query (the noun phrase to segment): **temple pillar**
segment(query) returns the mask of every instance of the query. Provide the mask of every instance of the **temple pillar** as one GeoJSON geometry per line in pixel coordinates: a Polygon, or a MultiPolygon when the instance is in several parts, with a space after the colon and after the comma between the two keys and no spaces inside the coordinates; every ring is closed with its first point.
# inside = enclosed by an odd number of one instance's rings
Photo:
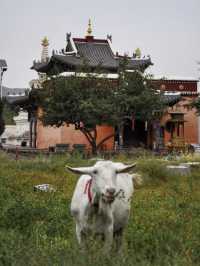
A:
{"type": "Polygon", "coordinates": [[[124,143],[123,142],[123,126],[119,126],[119,147],[122,148],[124,143]]]}

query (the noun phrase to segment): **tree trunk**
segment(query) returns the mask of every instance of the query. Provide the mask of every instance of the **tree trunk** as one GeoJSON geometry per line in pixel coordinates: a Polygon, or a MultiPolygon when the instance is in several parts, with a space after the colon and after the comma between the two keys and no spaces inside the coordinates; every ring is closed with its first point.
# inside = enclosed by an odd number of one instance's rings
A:
{"type": "Polygon", "coordinates": [[[94,143],[91,145],[92,149],[92,153],[93,155],[97,155],[97,147],[96,143],[94,143]]]}
{"type": "Polygon", "coordinates": [[[91,131],[85,128],[81,128],[80,131],[84,134],[88,141],[90,145],[92,150],[92,154],[95,155],[97,154],[97,147],[96,140],[97,134],[96,129],[93,130],[94,134],[91,133],[91,131]]]}
{"type": "Polygon", "coordinates": [[[84,128],[79,130],[84,134],[88,141],[90,145],[92,150],[92,154],[95,155],[97,155],[97,152],[101,145],[106,141],[115,135],[116,134],[112,134],[107,136],[103,139],[97,144],[97,131],[96,129],[92,130],[94,131],[94,134],[93,134],[88,130],[84,128]]]}

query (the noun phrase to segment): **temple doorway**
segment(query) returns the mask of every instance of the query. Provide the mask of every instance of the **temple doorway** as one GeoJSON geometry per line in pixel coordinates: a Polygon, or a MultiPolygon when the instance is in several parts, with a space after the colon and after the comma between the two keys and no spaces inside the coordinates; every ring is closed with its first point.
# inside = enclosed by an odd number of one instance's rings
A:
{"type": "Polygon", "coordinates": [[[127,119],[127,120],[124,125],[123,132],[123,143],[125,147],[143,147],[143,148],[147,147],[147,131],[145,128],[145,123],[144,121],[136,120],[134,122],[134,126],[130,119],[127,119]]]}

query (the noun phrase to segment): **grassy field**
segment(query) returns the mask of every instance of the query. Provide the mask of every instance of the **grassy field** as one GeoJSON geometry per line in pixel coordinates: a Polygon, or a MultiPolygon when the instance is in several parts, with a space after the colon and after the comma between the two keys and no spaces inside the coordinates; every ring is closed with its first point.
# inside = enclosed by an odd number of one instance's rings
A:
{"type": "MultiPolygon", "coordinates": [[[[70,200],[78,177],[64,170],[64,165],[78,166],[91,165],[93,161],[85,160],[80,157],[61,156],[45,157],[40,156],[30,159],[21,159],[16,161],[7,155],[0,153],[0,265],[35,265],[39,266],[54,265],[83,265],[87,266],[102,265],[142,265],[146,266],[153,265],[178,265],[183,266],[200,265],[200,169],[195,169],[190,176],[183,177],[179,176],[170,176],[165,170],[166,161],[149,157],[134,158],[123,156],[113,159],[117,161],[129,162],[138,161],[137,171],[142,174],[144,181],[143,185],[136,188],[132,205],[131,215],[124,239],[123,255],[119,255],[113,252],[108,256],[103,256],[100,248],[101,244],[92,241],[88,252],[83,254],[76,242],[74,230],[74,224],[69,211],[70,200]],[[56,192],[36,192],[33,188],[35,184],[50,183],[56,188],[56,192]]],[[[183,158],[182,160],[200,160],[200,158],[183,158]]]]}

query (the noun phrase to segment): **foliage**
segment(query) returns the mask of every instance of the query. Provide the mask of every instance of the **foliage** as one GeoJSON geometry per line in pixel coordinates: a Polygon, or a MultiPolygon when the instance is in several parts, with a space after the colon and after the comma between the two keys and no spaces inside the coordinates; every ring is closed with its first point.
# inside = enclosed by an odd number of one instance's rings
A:
{"type": "Polygon", "coordinates": [[[6,125],[14,125],[15,123],[13,119],[13,117],[17,115],[19,110],[20,109],[11,105],[6,101],[4,99],[4,102],[3,117],[6,125]]]}
{"type": "MultiPolygon", "coordinates": [[[[176,265],[181,266],[198,265],[200,259],[199,246],[200,232],[199,228],[200,220],[199,204],[200,206],[199,175],[200,169],[196,169],[189,177],[168,177],[164,180],[159,172],[161,160],[153,158],[138,158],[138,170],[144,175],[151,172],[152,163],[156,169],[149,180],[136,190],[132,204],[132,210],[124,240],[123,255],[113,253],[109,256],[102,255],[100,242],[92,241],[86,253],[80,251],[75,238],[74,222],[71,217],[69,209],[70,202],[77,178],[76,176],[65,171],[64,167],[66,163],[73,166],[81,166],[88,165],[88,160],[67,156],[45,157],[41,156],[34,158],[16,161],[1,152],[0,155],[0,265],[68,265],[84,266],[103,265],[117,266],[130,265],[143,266],[176,265]],[[56,188],[56,192],[52,193],[34,191],[32,186],[43,183],[50,183],[56,188]]],[[[123,160],[131,162],[132,158],[129,156],[123,160]]],[[[91,160],[89,164],[94,164],[91,160]]]]}
{"type": "Polygon", "coordinates": [[[119,85],[115,88],[113,88],[115,96],[114,97],[116,103],[115,108],[115,113],[118,120],[118,124],[119,124],[125,120],[123,119],[128,117],[130,120],[132,116],[136,119],[143,121],[152,121],[155,117],[154,111],[158,111],[158,109],[161,113],[165,106],[164,106],[161,95],[156,92],[148,76],[143,75],[137,71],[129,73],[124,70],[126,63],[124,62],[121,66],[121,70],[119,76],[119,85]]]}
{"type": "Polygon", "coordinates": [[[141,58],[141,52],[140,48],[136,48],[135,53],[134,53],[137,58],[141,58]]]}
{"type": "Polygon", "coordinates": [[[41,105],[43,112],[41,119],[45,125],[58,126],[58,127],[64,124],[75,124],[76,128],[80,130],[86,137],[95,153],[102,142],[113,136],[113,135],[108,136],[100,143],[97,143],[97,134],[96,125],[109,125],[114,127],[121,126],[127,118],[132,119],[133,115],[136,119],[145,120],[151,120],[153,117],[153,110],[162,109],[162,105],[160,95],[156,94],[155,91],[146,77],[137,71],[130,73],[126,71],[126,61],[123,61],[120,67],[118,80],[111,81],[104,76],[99,77],[100,74],[93,75],[88,73],[85,74],[84,78],[77,73],[73,76],[67,77],[53,77],[44,84],[44,88],[41,92],[41,105]]]}
{"type": "Polygon", "coordinates": [[[196,108],[196,111],[199,116],[200,112],[200,97],[199,97],[195,99],[194,100],[191,104],[192,109],[193,108],[196,108]]]}
{"type": "Polygon", "coordinates": [[[144,159],[138,161],[138,165],[137,167],[139,171],[142,171],[143,175],[145,175],[146,178],[152,180],[161,180],[165,181],[169,176],[169,175],[166,170],[166,164],[168,163],[162,160],[159,161],[154,159],[155,158],[149,158],[145,160],[142,160],[144,159]]]}

